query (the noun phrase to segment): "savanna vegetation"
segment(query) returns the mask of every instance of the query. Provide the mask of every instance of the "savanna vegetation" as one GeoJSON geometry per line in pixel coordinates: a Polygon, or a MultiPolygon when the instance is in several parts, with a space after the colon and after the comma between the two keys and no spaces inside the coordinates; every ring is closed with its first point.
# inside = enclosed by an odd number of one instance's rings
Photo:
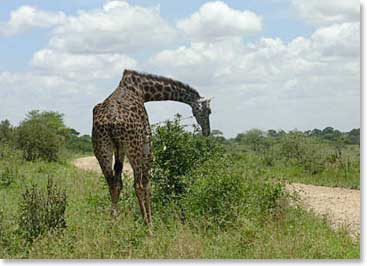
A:
{"type": "Polygon", "coordinates": [[[115,218],[110,217],[110,202],[108,190],[104,179],[100,174],[81,170],[74,167],[70,160],[85,154],[92,154],[90,136],[81,136],[76,130],[66,127],[61,113],[32,111],[17,127],[13,126],[6,120],[0,123],[0,258],[7,258],[338,258],[360,258],[359,239],[352,239],[345,229],[331,230],[325,217],[320,217],[299,207],[296,195],[287,193],[284,182],[297,182],[353,188],[359,188],[359,128],[348,132],[340,132],[332,128],[321,130],[287,132],[271,130],[265,132],[257,129],[250,130],[228,140],[218,131],[213,131],[211,138],[202,137],[198,131],[188,132],[180,123],[179,118],[154,127],[153,145],[154,159],[152,174],[152,189],[154,236],[148,237],[137,204],[131,178],[125,176],[123,189],[119,206],[120,214],[115,218]]]}

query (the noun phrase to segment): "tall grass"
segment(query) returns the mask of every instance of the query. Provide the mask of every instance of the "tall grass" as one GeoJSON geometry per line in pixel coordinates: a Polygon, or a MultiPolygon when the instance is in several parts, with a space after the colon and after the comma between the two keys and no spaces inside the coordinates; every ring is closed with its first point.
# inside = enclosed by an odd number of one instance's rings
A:
{"type": "MultiPolygon", "coordinates": [[[[216,189],[214,180],[220,178],[223,184],[230,185],[230,180],[226,181],[225,175],[235,175],[244,182],[243,190],[262,173],[252,166],[238,161],[232,167],[212,169],[214,164],[209,162],[193,174],[197,179],[205,173],[214,178],[211,186],[209,179],[198,179],[186,198],[198,197],[191,207],[184,204],[188,214],[184,223],[175,204],[167,205],[163,208],[154,203],[154,237],[147,237],[146,229],[141,219],[134,193],[131,179],[126,179],[122,197],[119,203],[120,214],[116,219],[112,219],[109,214],[110,205],[108,191],[102,177],[97,174],[81,171],[68,164],[36,162],[23,164],[18,167],[25,176],[24,180],[18,180],[11,186],[0,190],[3,209],[0,221],[1,237],[0,257],[5,258],[359,258],[359,239],[353,241],[345,231],[335,232],[328,225],[326,221],[299,208],[287,206],[286,202],[279,201],[274,210],[267,213],[261,212],[262,202],[273,202],[261,198],[251,199],[255,195],[250,191],[263,191],[267,196],[266,186],[257,185],[245,192],[248,198],[237,204],[249,205],[249,212],[231,212],[225,204],[221,207],[219,202],[214,205],[210,211],[205,209],[205,205],[200,206],[199,197],[217,196],[209,191],[203,195],[199,193],[206,187],[216,189]],[[68,196],[68,203],[65,213],[66,228],[61,231],[46,231],[27,246],[21,235],[17,234],[19,209],[22,198],[21,194],[27,185],[33,183],[45,188],[49,174],[54,177],[54,182],[64,189],[68,196]],[[221,224],[221,218],[232,222],[229,224],[221,224]],[[203,213],[195,212],[201,208],[203,213]],[[238,217],[232,216],[238,213],[238,217]]],[[[217,200],[226,198],[221,195],[217,200]]],[[[272,192],[274,188],[268,183],[272,192]]],[[[265,185],[267,180],[261,180],[265,185]]]]}
{"type": "MultiPolygon", "coordinates": [[[[233,258],[360,258],[359,239],[352,239],[345,230],[332,230],[325,219],[302,209],[285,190],[283,181],[301,173],[306,177],[319,178],[331,171],[329,167],[313,175],[297,160],[306,160],[313,153],[300,154],[295,162],[278,158],[278,147],[272,147],[274,158],[265,159],[261,146],[257,146],[256,150],[224,153],[213,140],[185,132],[178,123],[164,126],[154,134],[155,159],[152,180],[154,237],[149,237],[141,217],[131,178],[126,177],[118,206],[120,212],[116,218],[110,217],[110,198],[104,177],[98,174],[77,169],[68,161],[48,162],[42,161],[24,162],[21,155],[11,153],[0,155],[0,172],[4,171],[5,167],[16,168],[16,174],[9,185],[0,186],[0,258],[233,258]],[[38,217],[35,234],[28,235],[23,232],[33,232],[33,227],[24,226],[21,217],[28,221],[38,217]],[[48,183],[50,177],[58,189],[48,183]],[[175,167],[178,160],[182,167],[175,167]],[[67,205],[63,194],[67,194],[67,205]],[[36,200],[28,200],[33,195],[36,200]]],[[[345,185],[352,172],[347,169],[347,177],[340,183],[345,185]]],[[[326,183],[333,178],[323,178],[326,183]]]]}

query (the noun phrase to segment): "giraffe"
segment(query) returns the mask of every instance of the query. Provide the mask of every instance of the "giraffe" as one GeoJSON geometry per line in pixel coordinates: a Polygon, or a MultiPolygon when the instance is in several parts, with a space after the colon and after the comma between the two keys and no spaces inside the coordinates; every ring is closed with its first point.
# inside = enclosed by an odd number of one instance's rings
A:
{"type": "Polygon", "coordinates": [[[152,101],[176,101],[191,105],[194,117],[201,127],[203,136],[208,136],[210,132],[209,116],[211,112],[210,107],[210,99],[203,98],[195,89],[184,83],[165,77],[129,70],[124,70],[122,78],[118,86],[102,103],[98,103],[93,109],[93,119],[92,140],[94,153],[108,184],[111,198],[111,215],[117,215],[117,204],[122,187],[122,180],[121,176],[125,154],[127,156],[134,172],[134,186],[141,213],[145,223],[150,229],[152,225],[150,197],[150,171],[152,159],[151,146],[151,129],[144,103],[152,101]],[[113,155],[116,159],[113,167],[113,155]]]}

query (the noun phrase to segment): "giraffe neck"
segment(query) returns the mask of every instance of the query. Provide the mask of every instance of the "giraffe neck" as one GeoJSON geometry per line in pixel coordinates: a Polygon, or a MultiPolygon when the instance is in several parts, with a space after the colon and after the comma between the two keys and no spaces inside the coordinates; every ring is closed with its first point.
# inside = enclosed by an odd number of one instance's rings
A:
{"type": "Polygon", "coordinates": [[[144,102],[157,101],[176,101],[188,104],[190,105],[200,99],[201,97],[199,93],[188,85],[178,81],[168,78],[142,73],[130,70],[125,70],[121,83],[124,83],[124,85],[129,85],[133,84],[133,86],[138,88],[143,92],[144,102]]]}

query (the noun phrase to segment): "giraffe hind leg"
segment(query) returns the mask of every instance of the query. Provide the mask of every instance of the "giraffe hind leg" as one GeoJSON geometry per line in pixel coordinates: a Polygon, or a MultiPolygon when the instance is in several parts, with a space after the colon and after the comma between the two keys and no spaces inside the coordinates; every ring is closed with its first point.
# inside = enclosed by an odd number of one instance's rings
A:
{"type": "Polygon", "coordinates": [[[119,170],[119,166],[112,168],[113,158],[113,153],[114,147],[111,139],[105,138],[94,142],[94,152],[97,159],[100,165],[102,172],[106,179],[108,185],[111,198],[112,206],[111,213],[114,217],[117,213],[117,203],[119,198],[120,190],[118,183],[118,179],[115,174],[116,174],[116,168],[119,170]]]}
{"type": "Polygon", "coordinates": [[[119,196],[123,186],[122,179],[123,165],[125,154],[124,146],[115,141],[114,140],[115,151],[114,174],[114,180],[116,189],[117,191],[116,192],[119,196]]]}
{"type": "Polygon", "coordinates": [[[142,146],[141,143],[137,144],[135,145],[137,146],[132,145],[128,145],[127,153],[129,161],[133,169],[134,175],[134,186],[139,205],[143,219],[146,224],[149,224],[147,214],[145,203],[145,194],[143,182],[143,144],[142,146]]]}

